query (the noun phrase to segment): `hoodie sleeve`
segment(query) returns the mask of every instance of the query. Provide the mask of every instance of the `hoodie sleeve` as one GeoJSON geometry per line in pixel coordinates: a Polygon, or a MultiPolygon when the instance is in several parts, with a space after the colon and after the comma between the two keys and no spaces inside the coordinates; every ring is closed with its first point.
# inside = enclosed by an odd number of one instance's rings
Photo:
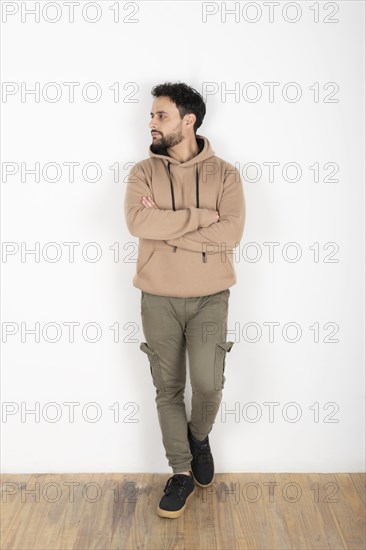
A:
{"type": "Polygon", "coordinates": [[[221,250],[234,249],[239,243],[242,237],[244,229],[246,213],[246,206],[243,185],[239,171],[231,163],[226,163],[225,173],[221,198],[217,208],[219,212],[219,221],[212,224],[208,227],[195,230],[187,233],[183,236],[173,239],[167,239],[168,244],[186,249],[192,251],[200,252],[211,251],[214,253],[221,250]]]}
{"type": "Polygon", "coordinates": [[[141,201],[143,196],[154,196],[146,176],[139,162],[138,163],[131,170],[129,174],[124,200],[124,210],[126,222],[128,229],[132,235],[141,238],[159,240],[175,239],[202,226],[206,227],[212,224],[212,220],[210,210],[205,208],[198,208],[191,206],[186,209],[181,209],[176,211],[157,208],[149,208],[144,206],[141,201]]]}

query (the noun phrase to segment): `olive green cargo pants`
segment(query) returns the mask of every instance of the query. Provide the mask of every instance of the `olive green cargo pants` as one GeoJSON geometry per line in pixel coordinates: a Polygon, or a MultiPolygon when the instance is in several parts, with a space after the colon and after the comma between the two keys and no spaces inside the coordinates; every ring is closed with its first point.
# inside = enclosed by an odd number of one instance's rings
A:
{"type": "Polygon", "coordinates": [[[200,297],[185,298],[160,296],[141,291],[141,314],[143,330],[146,342],[140,343],[140,349],[147,354],[153,384],[156,390],[156,402],[163,443],[167,459],[174,473],[190,470],[192,458],[187,435],[187,421],[184,397],[186,382],[186,347],[188,351],[192,396],[191,420],[189,424],[193,436],[202,441],[211,431],[221,402],[225,379],[225,365],[226,353],[231,350],[234,342],[226,341],[229,296],[231,291],[227,289],[217,293],[200,297]]]}

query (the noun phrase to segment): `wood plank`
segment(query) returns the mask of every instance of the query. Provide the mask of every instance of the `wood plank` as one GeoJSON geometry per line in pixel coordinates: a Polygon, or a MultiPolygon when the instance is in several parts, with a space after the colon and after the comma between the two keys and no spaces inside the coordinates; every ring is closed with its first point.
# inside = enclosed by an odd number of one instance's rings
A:
{"type": "Polygon", "coordinates": [[[366,493],[365,478],[365,474],[363,473],[349,473],[350,477],[360,497],[364,507],[366,507],[366,493]]]}
{"type": "Polygon", "coordinates": [[[358,550],[365,548],[365,474],[293,473],[244,473],[216,474],[213,486],[205,489],[196,486],[194,497],[182,516],[174,520],[158,517],[156,510],[166,481],[171,474],[97,474],[1,474],[1,524],[2,550],[20,550],[35,548],[39,550],[94,550],[101,549],[152,550],[164,548],[204,548],[208,550],[286,549],[307,550],[343,549],[358,550]],[[56,493],[50,489],[44,494],[48,484],[53,483],[59,491],[59,498],[51,502],[56,493]],[[12,495],[6,495],[7,483],[15,483],[16,492],[12,495]],[[38,502],[29,493],[38,482],[38,502]],[[69,483],[77,483],[73,499],[69,483]],[[97,493],[93,490],[92,483],[99,489],[97,493]],[[333,502],[329,498],[333,490],[333,502]]]}
{"type": "Polygon", "coordinates": [[[358,493],[349,475],[344,473],[334,474],[339,488],[339,502],[331,505],[338,523],[341,529],[342,535],[345,540],[347,548],[357,550],[360,548],[365,548],[365,540],[364,536],[365,524],[365,509],[358,493]]]}
{"type": "MultiPolygon", "coordinates": [[[[306,486],[309,499],[304,501],[305,506],[301,510],[304,517],[304,522],[308,531],[308,535],[312,544],[311,548],[328,548],[338,550],[345,547],[345,543],[341,533],[338,529],[338,527],[334,522],[334,518],[329,506],[329,501],[334,490],[333,486],[336,482],[334,474],[324,474],[308,473],[301,476],[305,478],[304,487],[306,486]]],[[[337,498],[335,494],[332,498],[337,498]]]]}

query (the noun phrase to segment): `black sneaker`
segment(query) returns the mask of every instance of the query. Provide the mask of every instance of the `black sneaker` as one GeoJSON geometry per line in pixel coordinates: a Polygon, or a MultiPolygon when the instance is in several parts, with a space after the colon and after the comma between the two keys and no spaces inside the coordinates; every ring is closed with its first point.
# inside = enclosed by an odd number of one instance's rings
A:
{"type": "Polygon", "coordinates": [[[164,490],[164,494],[159,503],[157,510],[159,516],[167,518],[176,518],[183,514],[187,504],[193,496],[195,486],[192,471],[189,476],[185,474],[175,474],[167,480],[164,490]]]}
{"type": "Polygon", "coordinates": [[[214,475],[214,462],[210,447],[208,435],[203,441],[196,440],[192,434],[188,424],[188,439],[191,453],[193,457],[191,464],[192,473],[197,484],[202,487],[207,487],[212,483],[214,475]]]}

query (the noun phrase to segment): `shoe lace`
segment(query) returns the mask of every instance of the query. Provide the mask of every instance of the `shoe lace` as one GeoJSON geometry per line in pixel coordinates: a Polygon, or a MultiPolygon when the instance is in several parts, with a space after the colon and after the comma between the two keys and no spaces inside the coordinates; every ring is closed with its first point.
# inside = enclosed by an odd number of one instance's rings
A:
{"type": "MultiPolygon", "coordinates": [[[[183,475],[179,474],[175,474],[167,480],[164,490],[164,492],[167,495],[171,494],[172,492],[176,491],[178,496],[181,496],[184,490],[185,490],[186,492],[187,488],[185,485],[185,480],[183,479],[183,475]]],[[[189,477],[185,475],[184,475],[184,477],[189,477]]]]}
{"type": "Polygon", "coordinates": [[[208,464],[212,463],[212,458],[210,450],[210,447],[208,443],[204,444],[203,444],[199,447],[193,451],[194,459],[196,463],[208,463],[208,464]]]}

